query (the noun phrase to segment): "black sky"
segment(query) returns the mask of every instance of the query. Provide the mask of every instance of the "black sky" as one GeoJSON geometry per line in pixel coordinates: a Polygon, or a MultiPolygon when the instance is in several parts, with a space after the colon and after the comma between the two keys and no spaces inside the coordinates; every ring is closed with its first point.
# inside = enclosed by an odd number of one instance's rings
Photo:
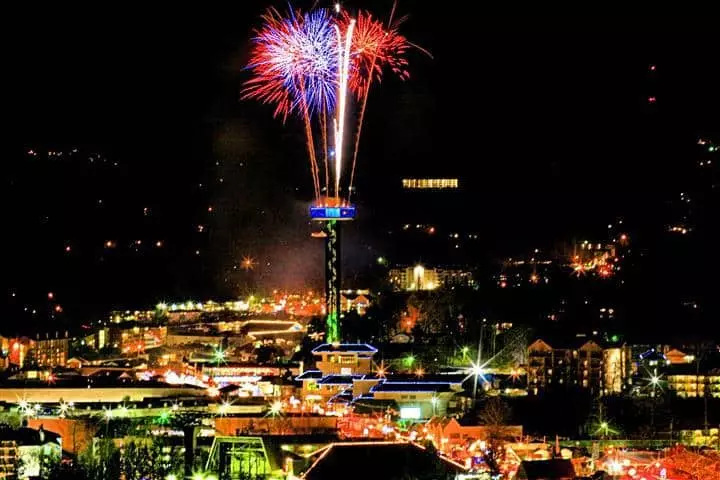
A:
{"type": "MultiPolygon", "coordinates": [[[[2,143],[10,165],[9,178],[25,195],[10,189],[5,205],[9,212],[8,265],[3,283],[7,291],[21,290],[25,303],[37,303],[45,290],[64,288],[71,304],[89,295],[99,312],[113,305],[134,305],[169,297],[235,294],[261,285],[298,286],[319,280],[319,246],[309,240],[310,227],[302,214],[311,193],[300,128],[290,120],[286,126],[271,118],[270,108],[238,100],[251,31],[267,3],[255,1],[225,6],[173,6],[165,9],[57,7],[18,14],[15,27],[4,31],[6,140],[2,143]],[[27,167],[26,149],[67,149],[75,146],[119,162],[119,170],[101,173],[85,168],[27,167]],[[107,236],[161,238],[169,245],[161,257],[119,258],[112,267],[96,267],[104,253],[97,243],[107,236]],[[91,207],[87,223],[57,203],[83,205],[101,195],[116,208],[110,216],[91,207]],[[54,254],[65,239],[86,245],[81,264],[69,264],[54,254]],[[34,216],[49,207],[59,208],[60,225],[48,231],[34,225],[34,216]],[[259,264],[251,275],[232,269],[242,255],[252,255],[259,264]],[[154,213],[149,221],[139,214],[147,204],[154,213]],[[209,226],[202,236],[193,231],[196,225],[209,226]]],[[[402,31],[433,54],[432,60],[419,52],[411,53],[411,79],[405,83],[389,78],[371,95],[361,149],[357,199],[363,209],[349,251],[351,268],[359,269],[376,255],[392,251],[384,232],[421,217],[483,234],[476,248],[491,257],[602,231],[618,215],[641,224],[664,214],[663,201],[675,195],[698,137],[720,132],[720,69],[717,54],[717,31],[712,18],[583,16],[537,17],[466,12],[460,7],[440,8],[436,2],[400,2],[399,12],[410,15],[402,31]],[[436,202],[433,211],[421,211],[399,191],[399,178],[424,175],[460,177],[463,194],[436,202]],[[648,96],[657,96],[657,104],[648,105],[648,96]]],[[[390,2],[352,2],[387,15],[390,2]]]]}

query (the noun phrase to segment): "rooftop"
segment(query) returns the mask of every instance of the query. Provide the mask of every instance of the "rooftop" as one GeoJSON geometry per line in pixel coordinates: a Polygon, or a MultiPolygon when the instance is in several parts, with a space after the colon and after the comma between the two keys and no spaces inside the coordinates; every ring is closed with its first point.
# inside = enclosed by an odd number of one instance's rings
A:
{"type": "Polygon", "coordinates": [[[399,478],[451,478],[456,474],[465,471],[460,465],[437,456],[414,444],[397,442],[350,442],[331,444],[326,452],[319,456],[313,465],[308,469],[303,477],[308,480],[333,479],[355,480],[372,478],[376,480],[387,480],[399,478]]]}
{"type": "Polygon", "coordinates": [[[307,379],[319,379],[323,377],[323,375],[321,371],[317,370],[307,370],[301,374],[296,377],[295,380],[300,381],[307,379]]]}
{"type": "Polygon", "coordinates": [[[571,461],[566,459],[551,459],[549,460],[527,461],[522,461],[517,477],[518,479],[537,480],[555,479],[560,480],[570,480],[575,478],[575,472],[571,461]]]}
{"type": "Polygon", "coordinates": [[[354,378],[362,378],[362,375],[358,376],[348,375],[329,375],[324,377],[316,383],[326,385],[352,385],[354,378]]]}
{"type": "Polygon", "coordinates": [[[420,382],[385,382],[371,387],[371,392],[446,392],[451,391],[450,384],[446,383],[420,382]]]}

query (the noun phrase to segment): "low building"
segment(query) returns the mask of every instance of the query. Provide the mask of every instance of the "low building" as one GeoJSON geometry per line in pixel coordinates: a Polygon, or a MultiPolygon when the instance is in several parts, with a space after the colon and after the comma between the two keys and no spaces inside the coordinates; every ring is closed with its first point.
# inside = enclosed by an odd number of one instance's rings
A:
{"type": "Polygon", "coordinates": [[[373,360],[373,356],[377,353],[377,349],[367,344],[322,344],[311,351],[315,357],[317,369],[321,371],[323,375],[337,374],[342,375],[349,375],[366,374],[372,372],[373,360]]]}
{"type": "Polygon", "coordinates": [[[462,397],[457,396],[462,392],[462,387],[457,387],[450,383],[410,382],[396,382],[386,381],[376,385],[369,390],[373,398],[382,401],[394,401],[398,406],[401,418],[414,420],[427,419],[437,415],[443,416],[452,413],[458,412],[462,404],[462,397]]]}
{"type": "Polygon", "coordinates": [[[484,425],[467,425],[461,424],[455,417],[435,417],[426,423],[424,428],[428,428],[428,433],[437,441],[441,444],[445,444],[451,447],[458,446],[465,446],[474,441],[478,441],[487,440],[491,435],[503,437],[505,440],[514,441],[523,437],[523,429],[521,425],[510,425],[499,427],[488,427],[484,425]]]}
{"type": "Polygon", "coordinates": [[[0,401],[13,404],[21,400],[30,404],[36,404],[57,403],[60,398],[66,402],[81,403],[99,402],[117,403],[129,398],[130,401],[140,401],[153,398],[192,397],[205,394],[205,389],[188,385],[176,386],[151,382],[120,382],[116,381],[111,385],[107,385],[103,382],[90,383],[86,377],[67,382],[58,382],[54,385],[49,385],[45,382],[34,384],[23,382],[16,383],[6,382],[0,389],[0,401]]]}

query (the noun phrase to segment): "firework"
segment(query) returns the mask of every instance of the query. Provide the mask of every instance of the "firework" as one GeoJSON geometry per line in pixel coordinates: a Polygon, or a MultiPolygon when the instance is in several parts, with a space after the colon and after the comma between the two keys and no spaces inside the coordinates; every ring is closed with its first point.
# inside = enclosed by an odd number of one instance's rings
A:
{"type": "Polygon", "coordinates": [[[312,112],[334,108],[336,89],[337,66],[335,54],[337,50],[336,38],[332,20],[325,10],[318,10],[310,13],[292,12],[285,18],[275,9],[270,9],[263,17],[264,24],[256,34],[248,68],[253,71],[254,76],[246,82],[242,95],[243,99],[256,99],[262,102],[275,105],[275,116],[281,116],[285,119],[296,110],[306,108],[312,112]]]}
{"type": "Polygon", "coordinates": [[[242,99],[254,99],[274,106],[274,116],[285,119],[296,114],[303,122],[316,199],[320,203],[321,191],[340,200],[345,155],[346,131],[354,131],[355,135],[348,194],[352,189],[360,135],[369,92],[372,82],[381,80],[384,72],[389,70],[402,79],[408,78],[405,55],[411,45],[397,30],[398,21],[387,26],[364,10],[353,16],[340,10],[336,16],[323,8],[305,13],[295,10],[284,16],[274,9],[270,9],[262,16],[263,24],[256,33],[248,67],[254,76],[244,84],[242,99]],[[359,113],[356,128],[351,128],[346,119],[348,103],[354,99],[359,102],[359,113]],[[324,187],[321,183],[321,171],[316,152],[320,152],[324,160],[324,187]],[[321,143],[316,147],[314,130],[319,127],[321,143]],[[329,137],[333,144],[333,149],[328,148],[329,137]]]}
{"type": "Polygon", "coordinates": [[[346,13],[342,15],[340,22],[346,31],[351,23],[355,23],[351,49],[352,61],[352,69],[349,81],[349,87],[353,92],[358,100],[362,99],[367,96],[370,85],[373,81],[380,81],[385,70],[389,70],[403,80],[408,78],[407,63],[405,56],[410,45],[405,37],[398,33],[397,27],[400,22],[386,28],[384,24],[366,11],[360,11],[355,18],[346,13]]]}

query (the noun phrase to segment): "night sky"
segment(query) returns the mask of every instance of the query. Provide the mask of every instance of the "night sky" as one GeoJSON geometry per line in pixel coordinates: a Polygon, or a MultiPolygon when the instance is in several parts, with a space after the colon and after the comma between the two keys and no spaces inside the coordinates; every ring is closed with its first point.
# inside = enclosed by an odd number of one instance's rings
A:
{"type": "MultiPolygon", "coordinates": [[[[141,308],[162,300],[233,296],[263,288],[295,288],[320,285],[322,250],[305,215],[312,190],[300,124],[272,119],[271,108],[239,100],[250,37],[267,2],[244,1],[231,8],[175,5],[165,10],[69,11],[66,6],[26,13],[4,44],[6,69],[4,154],[5,158],[2,299],[4,323],[24,319],[39,323],[57,303],[71,321],[96,318],[111,308],[141,308]],[[243,255],[257,262],[252,272],[239,267],[243,255]],[[47,151],[63,151],[63,157],[47,157],[47,151]]],[[[717,29],[708,18],[536,17],[462,12],[461,8],[439,9],[437,2],[401,1],[397,12],[410,15],[401,31],[434,55],[410,52],[411,78],[405,83],[389,77],[370,96],[361,147],[357,198],[361,218],[349,228],[346,255],[349,279],[361,273],[379,254],[404,263],[430,256],[414,244],[400,249],[396,233],[405,222],[427,221],[450,231],[476,232],[480,240],[464,247],[474,257],[490,260],[605,232],[606,225],[622,216],[650,251],[659,252],[660,233],[677,212],[673,204],[682,190],[710,188],[708,175],[696,176],[697,138],[709,136],[720,143],[720,67],[717,58],[717,29]],[[459,177],[463,191],[431,198],[410,197],[399,188],[401,177],[459,177]]],[[[702,209],[705,232],[692,260],[717,248],[716,193],[702,209]]],[[[708,259],[693,276],[711,292],[718,261],[708,259]]],[[[351,2],[387,16],[391,2],[351,2]]]]}

